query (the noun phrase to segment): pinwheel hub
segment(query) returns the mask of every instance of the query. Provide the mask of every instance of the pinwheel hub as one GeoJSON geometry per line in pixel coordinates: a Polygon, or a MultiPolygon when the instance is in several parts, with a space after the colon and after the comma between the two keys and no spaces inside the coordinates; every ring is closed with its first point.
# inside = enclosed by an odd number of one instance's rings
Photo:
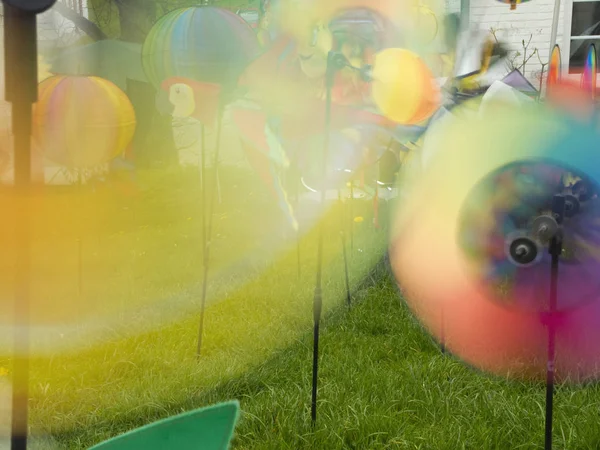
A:
{"type": "Polygon", "coordinates": [[[519,237],[511,241],[508,247],[509,258],[516,264],[525,266],[534,263],[538,258],[539,251],[538,246],[533,239],[526,237],[519,237]]]}
{"type": "Polygon", "coordinates": [[[337,70],[341,70],[349,65],[349,64],[348,60],[344,54],[340,52],[335,51],[331,53],[330,60],[333,69],[337,71],[337,70]]]}
{"type": "Polygon", "coordinates": [[[560,226],[557,219],[557,214],[551,215],[544,214],[537,217],[533,220],[530,230],[526,230],[514,233],[507,240],[506,251],[506,255],[510,262],[517,266],[527,267],[540,261],[541,253],[542,249],[547,247],[549,250],[552,239],[562,240],[560,232],[560,226]]]}
{"type": "Polygon", "coordinates": [[[534,219],[532,227],[533,232],[536,239],[541,243],[545,245],[554,237],[556,236],[559,230],[559,226],[557,220],[553,216],[547,215],[541,215],[534,219]]]}
{"type": "Polygon", "coordinates": [[[559,296],[558,309],[567,309],[592,298],[600,292],[597,271],[600,267],[600,205],[595,194],[599,189],[582,173],[574,173],[570,168],[548,161],[520,161],[500,168],[490,173],[471,190],[459,216],[458,243],[463,252],[467,266],[477,284],[501,304],[515,304],[527,309],[543,309],[551,259],[560,256],[563,276],[559,296]]]}

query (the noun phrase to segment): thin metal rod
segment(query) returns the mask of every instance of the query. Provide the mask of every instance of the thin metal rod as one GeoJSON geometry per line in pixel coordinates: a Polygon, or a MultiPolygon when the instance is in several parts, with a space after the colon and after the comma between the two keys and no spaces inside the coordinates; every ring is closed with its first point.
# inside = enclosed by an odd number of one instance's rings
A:
{"type": "Polygon", "coordinates": [[[210,247],[211,238],[212,236],[213,214],[215,206],[215,194],[217,190],[219,182],[218,172],[219,166],[219,161],[221,146],[223,115],[223,111],[221,110],[218,120],[217,127],[217,136],[213,162],[213,169],[215,172],[215,176],[213,180],[213,188],[211,191],[210,202],[210,206],[207,219],[207,239],[210,247]]]}
{"type": "MultiPolygon", "coordinates": [[[[82,228],[83,228],[81,215],[79,213],[78,218],[78,273],[78,287],[79,303],[81,304],[82,299],[83,287],[83,247],[82,240],[83,236],[82,228]]],[[[80,211],[82,208],[82,180],[81,169],[77,169],[77,174],[78,194],[80,207],[80,211]]]]}
{"type": "Polygon", "coordinates": [[[205,127],[202,123],[201,130],[201,210],[203,257],[203,273],[201,307],[197,347],[197,358],[201,353],[203,334],[205,309],[205,305],[207,293],[208,275],[208,270],[209,266],[208,255],[207,226],[207,220],[206,213],[207,209],[206,200],[206,150],[205,127]]]}
{"type": "MultiPolygon", "coordinates": [[[[292,178],[294,185],[294,203],[295,211],[298,211],[299,205],[299,195],[300,183],[297,157],[296,155],[294,163],[294,170],[291,178],[292,178]]],[[[302,277],[301,276],[301,240],[300,223],[298,223],[298,227],[296,231],[296,242],[297,264],[297,268],[298,278],[302,277]]]]}
{"type": "Polygon", "coordinates": [[[441,309],[440,322],[440,349],[442,354],[446,354],[446,348],[445,327],[445,321],[443,305],[441,309]]]}
{"type": "Polygon", "coordinates": [[[555,380],[555,336],[556,332],[553,320],[553,316],[556,311],[557,305],[558,272],[559,264],[559,256],[562,249],[561,243],[555,236],[550,243],[551,267],[549,301],[549,312],[550,320],[548,324],[548,346],[546,380],[545,430],[545,450],[552,450],[553,408],[554,390],[555,380]]]}
{"type": "Polygon", "coordinates": [[[350,214],[350,246],[352,253],[354,249],[354,178],[352,178],[350,182],[350,202],[349,206],[350,214]]]}
{"type": "Polygon", "coordinates": [[[29,325],[30,303],[30,232],[29,201],[31,178],[31,143],[30,139],[31,121],[31,105],[24,102],[14,102],[13,108],[14,151],[15,171],[15,188],[19,204],[17,211],[16,234],[17,252],[15,305],[14,309],[15,319],[13,381],[11,450],[26,450],[27,446],[28,430],[29,366],[29,325]]]}
{"type": "Polygon", "coordinates": [[[297,272],[298,278],[301,278],[301,244],[300,242],[301,238],[300,227],[299,225],[296,231],[296,244],[297,264],[297,272]]]}
{"type": "Polygon", "coordinates": [[[341,239],[343,254],[344,270],[345,274],[346,298],[348,307],[351,307],[351,297],[349,277],[348,262],[346,247],[345,226],[344,214],[343,213],[345,209],[344,204],[342,200],[341,189],[338,189],[338,201],[339,201],[342,213],[341,216],[341,227],[340,231],[341,239]]]}
{"type": "Polygon", "coordinates": [[[221,204],[222,202],[221,186],[219,172],[217,168],[216,173],[217,185],[218,203],[221,204]]]}
{"type": "Polygon", "coordinates": [[[203,259],[203,280],[201,306],[196,357],[201,355],[203,340],[204,323],[207,295],[208,281],[208,277],[210,265],[210,251],[212,227],[212,221],[214,210],[215,199],[218,188],[218,168],[222,129],[223,111],[221,110],[218,118],[217,129],[216,148],[215,148],[213,164],[214,175],[213,182],[213,188],[210,193],[210,201],[208,213],[206,213],[206,199],[205,154],[206,147],[205,142],[205,127],[202,126],[201,148],[202,154],[201,158],[202,182],[202,217],[203,239],[204,250],[203,259]]]}
{"type": "MultiPolygon", "coordinates": [[[[318,366],[319,358],[319,345],[320,323],[322,307],[322,276],[323,246],[325,227],[325,220],[321,219],[319,226],[316,277],[313,304],[313,317],[314,321],[313,336],[313,362],[312,385],[311,408],[311,417],[313,425],[316,423],[317,413],[318,366]]],[[[325,119],[325,130],[323,146],[323,154],[321,180],[322,179],[320,205],[324,210],[326,195],[327,164],[328,160],[331,120],[332,92],[333,80],[335,72],[333,59],[335,53],[330,50],[327,61],[326,86],[325,119]]]]}
{"type": "Polygon", "coordinates": [[[30,346],[29,337],[31,249],[30,228],[31,152],[32,106],[37,100],[37,32],[35,15],[4,3],[5,99],[12,104],[12,127],[14,139],[14,191],[17,199],[15,239],[17,249],[16,262],[14,321],[14,340],[11,443],[11,450],[26,450],[28,438],[29,359],[30,346]]]}
{"type": "Polygon", "coordinates": [[[375,191],[373,199],[373,203],[374,223],[374,227],[379,230],[379,187],[377,183],[378,182],[376,182],[374,187],[375,191]]]}

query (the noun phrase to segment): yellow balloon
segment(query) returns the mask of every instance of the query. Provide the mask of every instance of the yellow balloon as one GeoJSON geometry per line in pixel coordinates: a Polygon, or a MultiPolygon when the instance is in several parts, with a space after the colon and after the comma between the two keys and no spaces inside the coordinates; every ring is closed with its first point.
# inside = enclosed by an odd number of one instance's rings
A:
{"type": "Polygon", "coordinates": [[[401,124],[418,124],[432,115],[439,106],[441,98],[439,88],[431,72],[418,55],[405,49],[391,48],[382,51],[376,55],[372,75],[373,79],[372,88],[373,99],[380,110],[387,118],[401,124]]]}

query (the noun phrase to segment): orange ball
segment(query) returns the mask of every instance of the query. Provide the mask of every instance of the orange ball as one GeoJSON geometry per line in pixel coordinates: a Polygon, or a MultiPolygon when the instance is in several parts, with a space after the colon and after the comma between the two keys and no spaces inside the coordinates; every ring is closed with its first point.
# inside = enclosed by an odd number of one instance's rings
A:
{"type": "Polygon", "coordinates": [[[372,75],[373,79],[372,88],[373,99],[380,110],[387,118],[401,124],[417,124],[429,118],[439,108],[441,101],[440,89],[427,65],[423,62],[419,56],[405,49],[391,48],[382,51],[376,55],[372,75]]]}
{"type": "Polygon", "coordinates": [[[43,81],[39,86],[38,99],[33,112],[33,132],[34,138],[48,159],[70,168],[82,168],[96,166],[107,162],[125,150],[132,140],[136,125],[134,109],[126,94],[110,81],[95,76],[54,76],[43,81]]]}

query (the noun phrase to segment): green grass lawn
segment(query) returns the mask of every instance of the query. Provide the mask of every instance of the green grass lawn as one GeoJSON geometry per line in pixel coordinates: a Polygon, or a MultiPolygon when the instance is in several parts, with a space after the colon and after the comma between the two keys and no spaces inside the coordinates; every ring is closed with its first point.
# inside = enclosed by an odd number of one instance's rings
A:
{"type": "MultiPolygon", "coordinates": [[[[31,377],[31,423],[34,434],[57,437],[58,445],[82,449],[126,429],[132,412],[143,420],[244,373],[300,338],[311,325],[317,234],[315,228],[301,230],[299,275],[297,245],[275,246],[286,229],[283,218],[270,194],[253,173],[232,168],[222,170],[223,199],[215,208],[208,304],[201,361],[196,360],[195,353],[201,297],[202,258],[199,177],[192,169],[139,174],[140,196],[129,198],[113,188],[50,191],[34,207],[31,317],[34,352],[31,377]],[[78,237],[82,238],[82,270],[77,269],[78,237]]],[[[334,206],[325,218],[324,312],[345,301],[339,213],[350,211],[334,206]]],[[[370,226],[371,205],[356,201],[353,214],[365,216],[365,222],[355,224],[350,281],[356,286],[386,248],[386,233],[370,226]]],[[[1,325],[11,321],[14,278],[14,245],[9,213],[2,224],[1,325]]],[[[4,339],[0,367],[10,369],[10,347],[4,339]]],[[[6,211],[10,211],[8,199],[1,198],[6,211]]],[[[353,222],[346,213],[346,224],[353,222]]]]}
{"type": "MultiPolygon", "coordinates": [[[[298,275],[296,246],[262,254],[260,250],[279,228],[272,200],[254,177],[234,171],[223,173],[224,197],[216,212],[215,233],[223,237],[213,247],[220,269],[215,271],[206,315],[205,346],[199,362],[195,356],[198,318],[202,248],[199,241],[197,177],[185,171],[140,179],[144,194],[134,201],[108,196],[101,209],[92,201],[102,198],[93,193],[76,205],[90,205],[85,215],[90,224],[101,214],[107,220],[86,235],[84,298],[102,302],[96,310],[119,320],[101,324],[104,333],[78,342],[73,349],[40,354],[32,361],[31,396],[31,425],[40,449],[82,449],[136,427],[189,409],[237,398],[243,411],[234,442],[235,449],[464,449],[542,449],[544,387],[488,377],[445,355],[420,327],[399,296],[386,266],[376,264],[384,253],[387,240],[385,230],[375,230],[370,223],[370,203],[355,204],[355,214],[366,219],[354,225],[354,247],[349,256],[354,305],[350,310],[344,305],[344,283],[340,239],[340,209],[332,209],[325,222],[324,326],[322,332],[318,424],[313,428],[310,423],[311,331],[317,230],[308,230],[301,240],[301,271],[298,275]],[[240,254],[257,256],[239,265],[240,254]]],[[[597,449],[600,441],[600,388],[559,386],[555,401],[555,448],[597,449]]],[[[44,243],[37,273],[51,273],[37,292],[44,293],[46,302],[77,305],[77,293],[71,247],[64,247],[78,229],[63,226],[73,221],[49,213],[37,235],[44,243]],[[58,252],[59,257],[41,258],[58,252]]],[[[8,354],[0,360],[0,367],[11,367],[8,354]]],[[[2,304],[9,311],[10,301],[2,304]]]]}
{"type": "MultiPolygon", "coordinates": [[[[319,396],[318,424],[313,428],[310,421],[311,354],[312,339],[307,326],[303,335],[268,359],[237,375],[223,374],[223,380],[215,387],[203,389],[192,384],[193,375],[189,374],[178,388],[187,395],[171,392],[171,401],[148,398],[142,408],[124,408],[125,400],[116,403],[110,412],[102,411],[89,426],[58,432],[53,437],[70,448],[79,448],[154,420],[197,407],[235,398],[240,400],[243,414],[237,429],[233,449],[385,449],[543,449],[543,419],[544,387],[492,378],[475,371],[450,356],[442,354],[439,348],[422,330],[397,294],[394,283],[382,269],[355,291],[355,306],[350,310],[342,306],[332,309],[326,318],[323,330],[319,396]]],[[[555,448],[578,449],[596,449],[600,440],[598,417],[600,410],[600,393],[597,387],[580,388],[559,386],[555,399],[555,448]]],[[[144,384],[157,375],[138,381],[141,385],[137,394],[128,389],[128,394],[142,396],[144,391],[153,388],[144,384]]],[[[181,370],[191,370],[186,364],[181,370]]]]}

